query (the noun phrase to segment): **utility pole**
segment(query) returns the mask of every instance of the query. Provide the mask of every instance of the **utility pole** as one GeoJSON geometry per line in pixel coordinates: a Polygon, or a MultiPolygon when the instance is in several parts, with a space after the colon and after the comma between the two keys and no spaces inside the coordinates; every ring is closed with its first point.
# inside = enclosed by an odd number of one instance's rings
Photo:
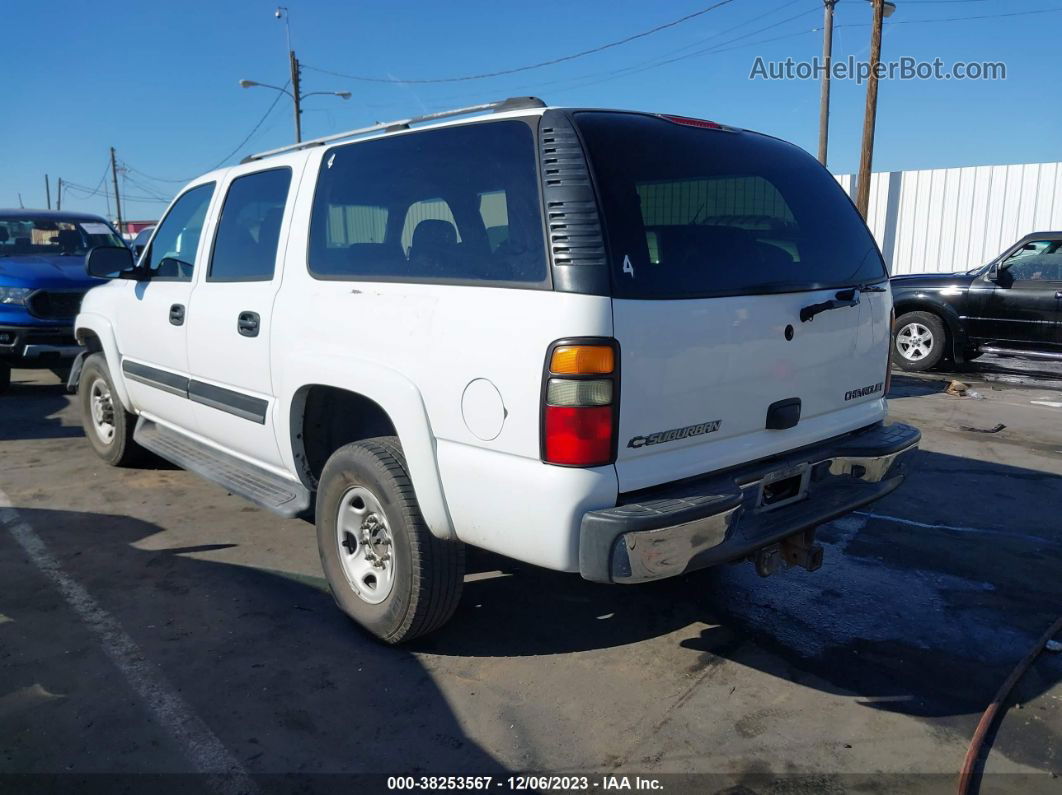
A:
{"type": "Polygon", "coordinates": [[[301,101],[300,78],[300,66],[295,54],[294,50],[289,50],[289,55],[292,90],[292,94],[294,101],[295,138],[297,143],[301,143],[301,101]]]}
{"type": "Polygon", "coordinates": [[[837,0],[823,0],[824,6],[823,45],[823,57],[824,69],[821,81],[819,123],[819,138],[818,159],[824,167],[827,162],[829,111],[831,82],[832,42],[834,10],[837,0]]]}
{"type": "Polygon", "coordinates": [[[56,208],[57,212],[61,210],[61,197],[62,193],[63,181],[61,177],[57,180],[57,189],[56,208]]]}
{"type": "Polygon", "coordinates": [[[47,209],[51,210],[50,184],[48,174],[45,174],[46,199],[46,203],[47,209]]]}
{"type": "Polygon", "coordinates": [[[870,57],[870,72],[867,85],[865,114],[857,186],[856,207],[866,220],[868,212],[872,160],[875,129],[878,88],[878,80],[877,73],[880,61],[883,17],[895,10],[894,4],[881,0],[870,0],[873,4],[873,18],[870,57]]]}
{"type": "Polygon", "coordinates": [[[115,209],[119,234],[124,234],[121,212],[118,187],[115,149],[112,145],[110,148],[112,175],[115,197],[115,209]]]}

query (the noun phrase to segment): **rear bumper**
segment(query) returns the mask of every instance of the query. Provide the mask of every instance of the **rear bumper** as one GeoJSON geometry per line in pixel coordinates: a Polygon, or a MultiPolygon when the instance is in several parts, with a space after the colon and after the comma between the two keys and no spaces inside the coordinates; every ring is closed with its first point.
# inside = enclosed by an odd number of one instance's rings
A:
{"type": "Polygon", "coordinates": [[[848,513],[891,492],[903,481],[919,442],[919,430],[899,423],[877,425],[776,457],[703,478],[692,479],[622,496],[617,507],[585,513],[580,526],[579,565],[582,577],[597,582],[636,583],[668,577],[743,558],[758,549],[848,513]],[[763,506],[764,487],[786,480],[798,493],[763,506]]]}

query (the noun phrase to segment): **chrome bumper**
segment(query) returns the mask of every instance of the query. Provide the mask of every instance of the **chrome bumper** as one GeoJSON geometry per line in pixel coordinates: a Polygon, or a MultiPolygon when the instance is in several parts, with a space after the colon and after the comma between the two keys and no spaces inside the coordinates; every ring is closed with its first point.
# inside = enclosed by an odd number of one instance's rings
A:
{"type": "Polygon", "coordinates": [[[920,439],[920,433],[907,425],[881,425],[718,475],[652,489],[634,496],[636,500],[611,508],[587,513],[582,519],[580,539],[580,572],[584,578],[601,582],[636,583],[679,575],[686,572],[742,558],[763,547],[829,521],[880,498],[901,484],[920,439]],[[790,480],[796,492],[775,502],[764,502],[764,487],[783,479],[790,480]]]}

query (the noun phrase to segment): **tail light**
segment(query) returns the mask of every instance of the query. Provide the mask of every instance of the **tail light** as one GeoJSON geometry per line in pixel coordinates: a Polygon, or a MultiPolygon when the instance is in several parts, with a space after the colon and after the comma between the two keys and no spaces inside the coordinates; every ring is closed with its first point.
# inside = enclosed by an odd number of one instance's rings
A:
{"type": "Polygon", "coordinates": [[[887,357],[883,396],[887,397],[891,386],[892,371],[891,366],[892,353],[894,345],[893,331],[895,324],[895,308],[890,308],[890,315],[887,339],[888,339],[887,350],[887,357]]]}
{"type": "Polygon", "coordinates": [[[541,440],[541,456],[544,463],[576,467],[591,467],[611,464],[615,460],[619,389],[618,374],[618,347],[615,340],[594,338],[560,341],[550,345],[543,374],[541,440]]]}

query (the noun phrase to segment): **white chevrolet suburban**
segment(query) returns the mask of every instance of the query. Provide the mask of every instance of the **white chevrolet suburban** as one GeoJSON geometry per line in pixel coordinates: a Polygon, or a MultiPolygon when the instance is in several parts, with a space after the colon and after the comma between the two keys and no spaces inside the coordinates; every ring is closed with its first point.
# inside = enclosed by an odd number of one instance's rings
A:
{"type": "Polygon", "coordinates": [[[917,429],[885,422],[891,302],[886,268],[863,221],[830,174],[801,149],[771,137],[698,119],[649,113],[549,108],[535,98],[520,98],[360,129],[267,152],[195,180],[172,202],[136,264],[127,248],[95,248],[87,269],[111,280],[86,294],[75,331],[87,351],[72,373],[91,446],[110,465],[130,464],[146,449],[284,516],[314,516],[323,570],[339,607],[381,639],[396,643],[436,629],[453,614],[462,588],[464,543],[597,582],[638,583],[747,558],[764,576],[783,566],[819,567],[815,527],[877,499],[900,485],[920,438],[917,429]]]}

